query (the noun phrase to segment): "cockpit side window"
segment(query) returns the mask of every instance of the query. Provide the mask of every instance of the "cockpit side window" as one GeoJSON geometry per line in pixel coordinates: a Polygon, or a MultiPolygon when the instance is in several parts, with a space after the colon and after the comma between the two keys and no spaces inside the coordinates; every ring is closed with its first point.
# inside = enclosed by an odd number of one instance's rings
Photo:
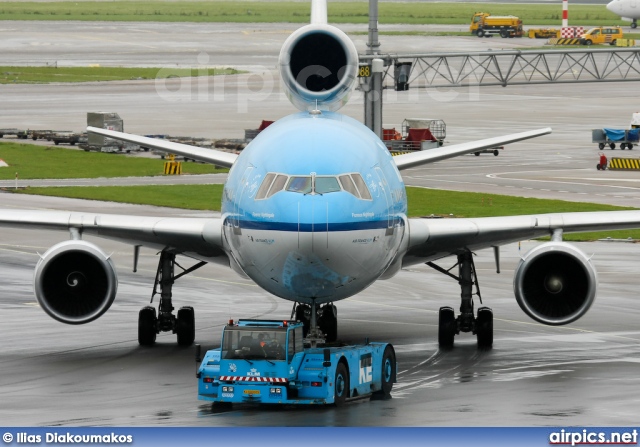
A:
{"type": "Polygon", "coordinates": [[[357,197],[359,197],[359,195],[356,187],[350,175],[342,175],[340,176],[339,177],[340,183],[342,184],[342,188],[346,191],[357,197]]]}
{"type": "Polygon", "coordinates": [[[288,176],[280,174],[278,174],[273,183],[267,195],[267,199],[268,198],[272,196],[276,193],[284,189],[284,187],[288,179],[288,176]]]}
{"type": "Polygon", "coordinates": [[[372,198],[368,188],[362,177],[359,173],[352,173],[339,176],[340,182],[344,190],[350,193],[355,196],[364,200],[372,200],[372,198]]]}
{"type": "Polygon", "coordinates": [[[367,186],[362,177],[359,173],[352,173],[351,176],[359,192],[361,198],[365,200],[372,200],[370,193],[367,186]]]}
{"type": "Polygon", "coordinates": [[[276,175],[275,173],[268,173],[265,177],[255,197],[256,200],[258,200],[266,198],[268,192],[270,187],[271,186],[276,175]]]}

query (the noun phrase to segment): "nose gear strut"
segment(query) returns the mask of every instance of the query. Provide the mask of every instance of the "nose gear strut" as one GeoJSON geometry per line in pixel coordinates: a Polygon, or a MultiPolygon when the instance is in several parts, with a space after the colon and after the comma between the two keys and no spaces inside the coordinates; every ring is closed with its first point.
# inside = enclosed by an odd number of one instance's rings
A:
{"type": "Polygon", "coordinates": [[[290,318],[303,322],[304,326],[303,331],[306,338],[311,342],[321,343],[326,342],[330,343],[337,340],[337,307],[332,303],[328,303],[324,305],[311,305],[295,303],[290,318]]]}

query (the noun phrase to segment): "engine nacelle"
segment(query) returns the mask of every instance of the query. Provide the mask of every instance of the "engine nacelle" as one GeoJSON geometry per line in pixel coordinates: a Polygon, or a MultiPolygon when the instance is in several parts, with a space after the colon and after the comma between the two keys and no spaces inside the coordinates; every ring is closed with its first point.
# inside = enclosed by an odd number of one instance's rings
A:
{"type": "Polygon", "coordinates": [[[42,255],[36,266],[34,280],[34,285],[36,297],[41,307],[53,318],[61,322],[69,324],[82,324],[95,320],[108,310],[115,298],[117,287],[117,276],[115,267],[110,257],[94,244],[80,240],[70,240],[55,245],[42,255]]]}
{"type": "Polygon", "coordinates": [[[561,325],[570,323],[578,319],[585,314],[592,304],[595,298],[597,285],[597,277],[595,269],[585,254],[572,245],[562,242],[548,242],[532,249],[521,259],[515,271],[514,284],[514,290],[517,302],[526,314],[538,322],[550,325],[561,325]]]}
{"type": "Polygon", "coordinates": [[[321,24],[315,24],[302,27],[290,35],[283,45],[279,58],[280,71],[285,90],[291,102],[300,110],[307,111],[315,109],[317,104],[318,110],[336,111],[346,103],[356,81],[359,57],[355,46],[347,35],[333,26],[321,24]]]}

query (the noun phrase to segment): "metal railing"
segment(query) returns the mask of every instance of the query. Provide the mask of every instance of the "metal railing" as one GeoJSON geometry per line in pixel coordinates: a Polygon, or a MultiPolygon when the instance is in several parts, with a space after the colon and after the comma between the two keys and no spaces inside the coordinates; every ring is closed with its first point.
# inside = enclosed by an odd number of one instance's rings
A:
{"type": "Polygon", "coordinates": [[[360,56],[360,64],[367,64],[374,58],[384,59],[386,69],[384,77],[385,88],[393,87],[394,83],[392,68],[398,63],[412,62],[408,83],[412,88],[521,85],[528,84],[636,81],[640,81],[640,48],[629,47],[605,49],[579,48],[556,50],[489,51],[473,53],[386,54],[360,56]]]}

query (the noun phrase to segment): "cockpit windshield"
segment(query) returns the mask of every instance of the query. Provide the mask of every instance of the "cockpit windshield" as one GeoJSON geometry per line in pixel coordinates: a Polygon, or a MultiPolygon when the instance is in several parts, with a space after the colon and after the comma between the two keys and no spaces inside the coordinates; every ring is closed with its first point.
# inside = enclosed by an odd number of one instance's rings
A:
{"type": "Polygon", "coordinates": [[[308,194],[312,192],[312,181],[311,177],[291,177],[287,185],[286,191],[296,192],[304,194],[308,194]]]}
{"type": "Polygon", "coordinates": [[[281,191],[286,191],[303,194],[317,194],[321,195],[341,191],[345,191],[362,200],[372,200],[369,190],[362,176],[358,173],[348,173],[335,176],[318,176],[312,173],[311,175],[300,175],[290,176],[285,174],[275,173],[268,173],[262,181],[254,200],[261,200],[266,199],[281,191]]]}

